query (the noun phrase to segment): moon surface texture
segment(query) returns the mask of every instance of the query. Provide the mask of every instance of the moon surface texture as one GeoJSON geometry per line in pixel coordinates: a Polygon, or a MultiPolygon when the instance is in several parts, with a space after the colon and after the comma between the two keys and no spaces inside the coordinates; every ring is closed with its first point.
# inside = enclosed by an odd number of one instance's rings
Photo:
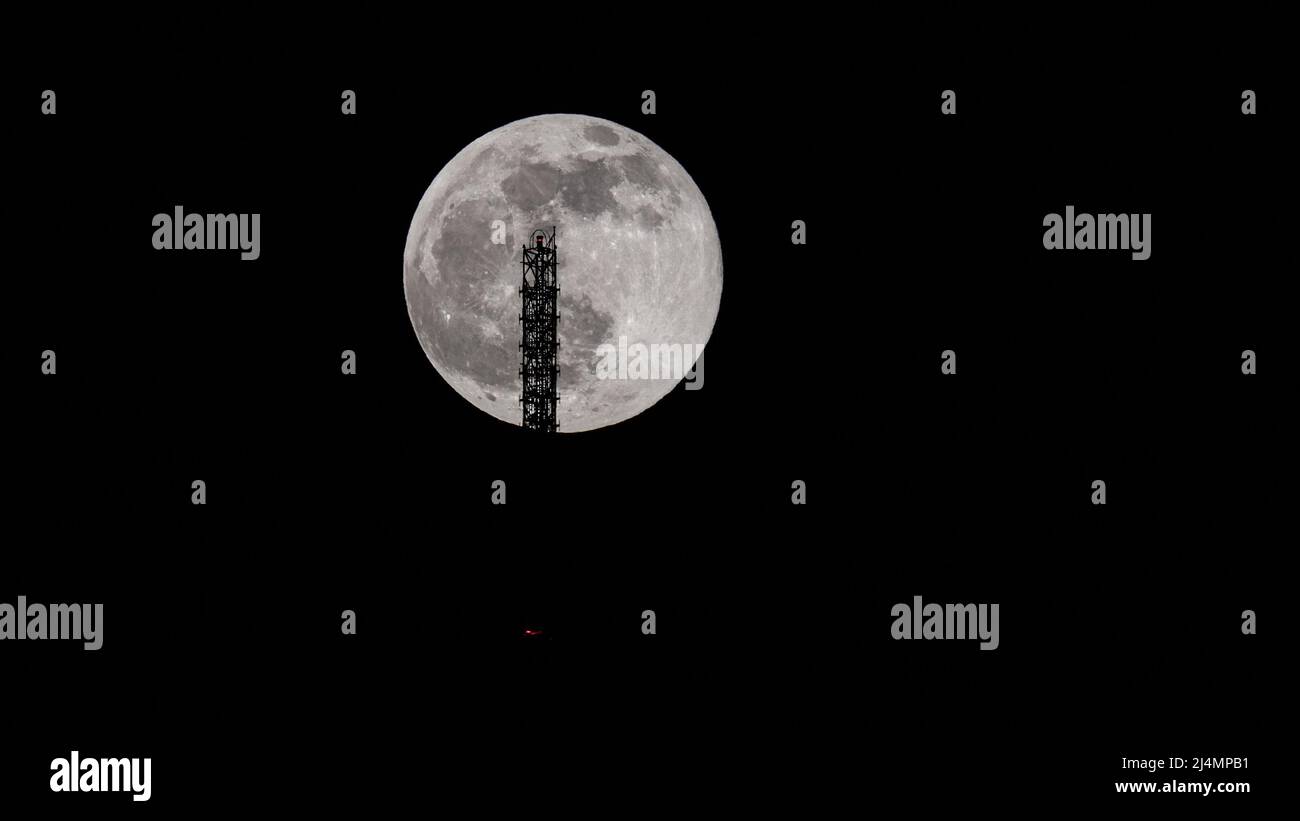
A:
{"type": "Polygon", "coordinates": [[[420,344],[438,373],[468,402],[497,418],[520,426],[521,249],[535,229],[555,227],[559,291],[559,431],[586,431],[621,422],[646,410],[672,389],[680,378],[602,378],[597,366],[624,338],[626,346],[683,345],[687,370],[710,337],[723,291],[720,241],[706,200],[679,162],[644,136],[610,121],[579,115],[556,114],[532,117],[507,124],[475,140],[447,163],[424,194],[409,228],[404,257],[404,281],[408,311],[420,344]]]}

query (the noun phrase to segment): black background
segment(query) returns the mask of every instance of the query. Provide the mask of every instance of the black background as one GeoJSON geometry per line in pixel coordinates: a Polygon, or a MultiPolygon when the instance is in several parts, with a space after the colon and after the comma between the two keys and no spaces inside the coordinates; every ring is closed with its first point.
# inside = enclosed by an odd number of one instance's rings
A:
{"type": "Polygon", "coordinates": [[[337,63],[199,67],[183,72],[37,61],[11,73],[5,92],[14,142],[8,227],[17,265],[3,283],[8,532],[0,601],[105,602],[105,647],[91,654],[73,642],[5,642],[3,801],[53,813],[218,813],[255,805],[382,812],[415,805],[567,807],[618,814],[648,807],[828,811],[880,801],[1025,809],[1049,800],[1109,812],[1242,812],[1276,787],[1284,546],[1291,463],[1281,385],[1295,384],[1283,279],[1296,262],[1286,244],[1281,91],[1259,70],[990,74],[960,66],[899,74],[785,54],[708,67],[642,54],[635,70],[559,70],[541,79],[469,62],[414,73],[337,63]],[[591,113],[637,129],[679,159],[708,198],[724,249],[724,295],[699,392],[679,388],[638,418],[589,434],[539,438],[473,410],[428,365],[405,314],[400,258],[415,205],[442,165],[475,137],[517,118],[549,112],[591,113]],[[1249,756],[1250,769],[1178,778],[1252,782],[1252,796],[1116,796],[1120,758],[1249,756]],[[1070,204],[1082,212],[1152,212],[1152,257],[1042,250],[1042,216],[1070,204]],[[180,203],[189,212],[261,212],[262,256],[152,250],[150,218],[180,203]],[[1002,644],[891,641],[889,607],[917,595],[929,602],[1000,602],[1002,644]],[[153,800],[49,792],[49,761],[75,748],[84,756],[152,756],[153,800]],[[58,90],[58,115],[39,115],[41,89],[58,90]],[[1259,93],[1260,115],[1240,115],[1240,90],[1259,93]],[[341,89],[358,92],[358,116],[339,115],[341,89]],[[942,89],[958,91],[958,115],[938,114],[942,89]],[[1240,634],[1240,612],[1259,613],[1260,636],[1240,634]],[[958,375],[940,376],[939,353],[957,350],[958,375]],[[358,636],[339,634],[341,610],[358,612],[358,636]],[[791,220],[808,221],[808,245],[790,245],[791,220]],[[43,349],[58,351],[58,376],[39,374],[43,349]],[[1260,374],[1240,374],[1242,349],[1259,353],[1260,374]],[[358,375],[339,374],[341,350],[357,351],[358,375]],[[508,481],[508,505],[490,505],[492,480],[508,481]],[[191,480],[207,481],[208,505],[190,505],[191,480]],[[808,482],[808,505],[789,504],[792,480],[808,482]],[[640,634],[642,609],[656,609],[659,634],[640,634]],[[1108,505],[1089,504],[1096,478],[1108,482],[1108,505]],[[656,90],[658,113],[640,114],[642,89],[656,90]]]}

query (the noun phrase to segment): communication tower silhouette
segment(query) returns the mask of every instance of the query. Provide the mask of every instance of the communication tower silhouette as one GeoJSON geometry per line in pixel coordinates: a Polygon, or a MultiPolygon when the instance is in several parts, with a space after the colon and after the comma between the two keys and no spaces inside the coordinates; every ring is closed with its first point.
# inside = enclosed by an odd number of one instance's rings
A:
{"type": "Polygon", "coordinates": [[[560,370],[557,361],[559,345],[557,330],[559,316],[557,308],[560,289],[557,282],[556,230],[553,226],[549,237],[543,229],[535,230],[523,248],[521,296],[522,300],[521,326],[521,396],[523,427],[549,433],[557,432],[558,379],[560,370]]]}

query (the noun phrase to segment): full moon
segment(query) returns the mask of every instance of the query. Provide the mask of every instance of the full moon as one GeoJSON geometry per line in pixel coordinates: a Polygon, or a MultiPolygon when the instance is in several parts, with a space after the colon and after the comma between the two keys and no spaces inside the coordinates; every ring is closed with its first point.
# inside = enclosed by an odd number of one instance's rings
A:
{"type": "Polygon", "coordinates": [[[556,230],[560,324],[558,420],[561,432],[580,432],[615,424],[643,412],[670,391],[683,374],[657,371],[658,379],[638,378],[636,368],[610,372],[610,349],[664,351],[677,344],[687,354],[681,359],[688,370],[709,338],[719,310],[722,287],[721,247],[708,203],[690,176],[673,157],[641,134],[610,121],[582,115],[556,114],[532,117],[504,125],[469,144],[438,173],[421,200],[410,225],[404,255],[404,284],[409,317],[426,356],[449,385],[477,408],[501,420],[521,426],[520,335],[521,249],[535,229],[556,230]]]}

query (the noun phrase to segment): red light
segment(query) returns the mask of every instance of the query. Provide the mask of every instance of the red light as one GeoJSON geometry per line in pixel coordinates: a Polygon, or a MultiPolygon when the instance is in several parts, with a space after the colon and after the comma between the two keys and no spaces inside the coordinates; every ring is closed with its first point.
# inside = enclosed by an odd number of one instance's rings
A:
{"type": "Polygon", "coordinates": [[[525,636],[531,636],[540,635],[542,631],[538,630],[526,629],[525,628],[524,633],[525,636]]]}

